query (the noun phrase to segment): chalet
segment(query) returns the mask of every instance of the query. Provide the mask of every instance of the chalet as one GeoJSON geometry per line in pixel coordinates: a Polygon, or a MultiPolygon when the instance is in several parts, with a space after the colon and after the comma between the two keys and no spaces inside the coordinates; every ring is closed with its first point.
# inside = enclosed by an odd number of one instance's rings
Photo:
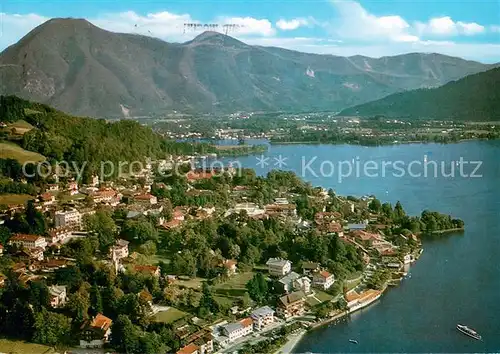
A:
{"type": "Polygon", "coordinates": [[[0,256],[4,255],[3,254],[3,250],[4,248],[2,244],[0,244],[0,256]]]}
{"type": "Polygon", "coordinates": [[[65,305],[67,298],[66,286],[54,285],[49,287],[50,301],[50,305],[54,308],[62,307],[65,305]]]}
{"type": "Polygon", "coordinates": [[[98,313],[94,318],[85,322],[81,327],[80,348],[101,348],[107,343],[109,339],[111,334],[111,330],[112,320],[108,318],[100,313],[98,313]]]}
{"type": "Polygon", "coordinates": [[[251,317],[242,319],[238,322],[232,323],[222,326],[222,333],[229,338],[229,341],[232,342],[253,332],[253,321],[251,317]]]}
{"type": "Polygon", "coordinates": [[[330,288],[333,284],[335,280],[334,275],[326,271],[318,271],[320,272],[315,272],[313,275],[313,286],[322,290],[326,290],[330,288]]]}
{"type": "Polygon", "coordinates": [[[5,281],[6,277],[4,275],[0,274],[0,288],[3,288],[5,285],[5,281]]]}
{"type": "Polygon", "coordinates": [[[306,298],[305,294],[301,291],[297,291],[286,295],[279,298],[278,302],[277,313],[280,317],[287,319],[294,316],[302,316],[305,312],[305,304],[306,298]]]}
{"type": "Polygon", "coordinates": [[[268,306],[264,306],[253,311],[250,316],[251,317],[253,321],[253,325],[255,330],[259,331],[265,328],[271,324],[274,323],[275,319],[274,317],[275,311],[268,306]]]}
{"type": "Polygon", "coordinates": [[[8,242],[9,245],[16,245],[17,247],[21,247],[25,249],[30,249],[41,248],[43,252],[47,246],[47,243],[44,237],[38,235],[22,234],[15,234],[8,242]]]}

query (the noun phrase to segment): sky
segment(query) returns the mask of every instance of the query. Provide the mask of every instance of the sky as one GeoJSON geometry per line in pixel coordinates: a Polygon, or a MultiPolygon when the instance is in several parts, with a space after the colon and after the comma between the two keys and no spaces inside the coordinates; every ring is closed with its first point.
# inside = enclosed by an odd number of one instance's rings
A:
{"type": "Polygon", "coordinates": [[[215,29],[239,39],[249,44],[282,47],[305,52],[346,56],[359,55],[378,57],[414,52],[435,52],[488,63],[500,62],[500,0],[369,0],[179,0],[169,1],[147,0],[117,0],[113,1],[85,0],[0,0],[0,51],[16,42],[35,27],[51,18],[58,17],[84,18],[104,29],[115,32],[136,33],[156,37],[169,42],[185,42],[204,31],[204,27],[193,30],[186,23],[219,25],[215,29]],[[223,25],[235,24],[230,28],[223,25]]]}

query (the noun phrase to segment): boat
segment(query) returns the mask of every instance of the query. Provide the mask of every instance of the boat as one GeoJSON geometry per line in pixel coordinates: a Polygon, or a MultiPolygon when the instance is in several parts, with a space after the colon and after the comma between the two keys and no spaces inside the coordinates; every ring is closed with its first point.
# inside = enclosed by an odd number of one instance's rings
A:
{"type": "Polygon", "coordinates": [[[354,344],[358,344],[358,341],[353,339],[349,339],[349,343],[350,342],[354,344]]]}
{"type": "Polygon", "coordinates": [[[482,338],[476,331],[464,325],[458,324],[457,324],[456,328],[461,332],[464,334],[469,336],[477,340],[481,340],[482,338]]]}

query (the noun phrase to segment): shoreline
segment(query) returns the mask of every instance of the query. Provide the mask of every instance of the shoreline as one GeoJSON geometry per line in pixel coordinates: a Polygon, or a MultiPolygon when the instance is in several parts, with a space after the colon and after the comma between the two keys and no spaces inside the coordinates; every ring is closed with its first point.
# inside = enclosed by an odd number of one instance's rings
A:
{"type": "Polygon", "coordinates": [[[339,313],[318,323],[313,324],[309,328],[304,330],[297,338],[288,339],[286,343],[278,350],[273,354],[287,353],[291,353],[295,347],[299,344],[300,340],[308,333],[314,330],[322,327],[335,321],[345,317],[360,310],[369,306],[379,300],[382,295],[386,292],[389,286],[386,284],[378,296],[363,303],[358,306],[356,306],[354,310],[346,310],[339,313]]]}
{"type": "Polygon", "coordinates": [[[500,139],[477,138],[469,139],[462,139],[455,141],[446,142],[432,141],[417,141],[419,140],[411,141],[400,141],[391,143],[373,144],[363,144],[348,142],[329,142],[307,141],[273,141],[269,139],[269,144],[274,146],[285,145],[335,145],[343,145],[362,146],[366,147],[389,146],[399,145],[420,144],[441,144],[446,145],[451,144],[455,144],[472,141],[481,141],[498,140],[500,139]]]}

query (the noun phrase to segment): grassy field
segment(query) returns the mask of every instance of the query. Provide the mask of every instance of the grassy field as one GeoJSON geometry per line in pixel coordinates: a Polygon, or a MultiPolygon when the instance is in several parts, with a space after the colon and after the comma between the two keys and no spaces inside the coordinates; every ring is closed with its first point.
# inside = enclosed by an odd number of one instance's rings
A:
{"type": "Polygon", "coordinates": [[[319,300],[323,302],[330,301],[333,299],[333,296],[325,292],[315,289],[315,295],[319,300]]]}
{"type": "Polygon", "coordinates": [[[36,198],[32,196],[25,194],[2,194],[4,195],[0,195],[0,205],[14,205],[25,204],[28,200],[36,198]]]}
{"type": "Polygon", "coordinates": [[[201,290],[202,286],[202,282],[206,280],[207,279],[201,278],[199,278],[195,277],[197,278],[192,278],[188,280],[182,280],[178,279],[176,282],[177,285],[182,286],[193,289],[201,290]]]}
{"type": "Polygon", "coordinates": [[[2,142],[0,145],[0,158],[10,158],[18,160],[22,164],[29,161],[38,162],[44,161],[45,157],[37,153],[25,150],[18,145],[11,143],[6,142],[2,142]]]}
{"type": "Polygon", "coordinates": [[[231,276],[227,282],[221,283],[214,286],[214,290],[216,294],[224,296],[239,297],[243,296],[246,291],[246,285],[249,280],[253,277],[254,273],[252,272],[246,272],[242,273],[238,273],[235,275],[231,276]]]}
{"type": "Polygon", "coordinates": [[[50,347],[42,345],[20,341],[17,341],[5,339],[0,339],[0,351],[6,353],[31,353],[29,354],[55,353],[55,351],[50,347]]]}
{"type": "Polygon", "coordinates": [[[154,322],[172,323],[186,316],[188,314],[187,313],[172,307],[171,307],[166,311],[161,311],[155,314],[154,317],[154,322]]]}

